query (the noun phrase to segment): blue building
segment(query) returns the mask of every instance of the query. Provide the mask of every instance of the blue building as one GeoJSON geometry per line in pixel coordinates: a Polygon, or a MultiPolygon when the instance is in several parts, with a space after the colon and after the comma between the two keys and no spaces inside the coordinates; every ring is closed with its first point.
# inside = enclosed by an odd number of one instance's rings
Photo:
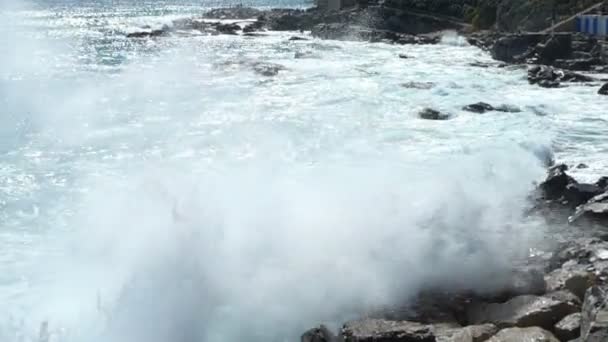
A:
{"type": "Polygon", "coordinates": [[[584,33],[595,36],[606,37],[608,36],[608,15],[582,15],[576,18],[576,31],[584,33]]]}

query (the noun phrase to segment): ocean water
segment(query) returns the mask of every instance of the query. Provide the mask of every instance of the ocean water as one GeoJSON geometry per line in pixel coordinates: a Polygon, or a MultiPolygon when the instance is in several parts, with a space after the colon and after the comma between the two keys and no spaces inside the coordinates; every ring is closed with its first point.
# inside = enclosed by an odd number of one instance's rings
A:
{"type": "MultiPolygon", "coordinates": [[[[580,179],[594,179],[605,171],[608,149],[605,99],[597,95],[597,86],[578,85],[548,90],[526,84],[525,69],[517,67],[473,67],[472,62],[493,63],[489,55],[449,32],[437,46],[407,46],[316,40],[288,41],[297,32],[270,32],[264,37],[182,35],[152,39],[126,39],[125,34],[143,26],[160,27],[174,19],[198,15],[211,7],[238,4],[221,1],[105,1],[46,1],[2,4],[0,29],[0,341],[9,341],[97,341],[134,342],[297,341],[301,332],[322,322],[332,326],[375,310],[404,305],[421,290],[432,288],[491,290],[504,282],[507,271],[521,258],[550,241],[554,232],[542,219],[524,216],[527,195],[544,174],[543,159],[550,155],[569,164],[586,163],[591,167],[572,171],[580,179]],[[474,114],[460,110],[464,105],[480,101],[515,106],[522,112],[474,114]],[[418,111],[428,106],[452,114],[450,121],[419,120],[418,111]],[[273,78],[254,73],[255,63],[276,63],[286,68],[273,78]],[[413,81],[434,83],[432,89],[409,89],[401,85],[413,81]]],[[[261,7],[307,7],[307,2],[266,0],[243,4],[261,7]]]]}

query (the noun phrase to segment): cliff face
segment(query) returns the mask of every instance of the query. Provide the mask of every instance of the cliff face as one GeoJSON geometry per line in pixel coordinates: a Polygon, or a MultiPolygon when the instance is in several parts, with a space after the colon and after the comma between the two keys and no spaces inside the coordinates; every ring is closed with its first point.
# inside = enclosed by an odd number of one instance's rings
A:
{"type": "Polygon", "coordinates": [[[477,29],[484,29],[495,28],[501,31],[513,32],[520,31],[539,31],[547,28],[551,25],[555,11],[555,19],[559,20],[572,15],[601,1],[599,0],[386,0],[385,4],[391,7],[418,10],[456,17],[473,24],[477,29]]]}
{"type": "Polygon", "coordinates": [[[573,15],[601,1],[599,0],[500,0],[497,5],[497,15],[496,26],[498,30],[511,32],[520,31],[537,31],[545,29],[551,26],[553,17],[557,20],[563,19],[573,15]]]}

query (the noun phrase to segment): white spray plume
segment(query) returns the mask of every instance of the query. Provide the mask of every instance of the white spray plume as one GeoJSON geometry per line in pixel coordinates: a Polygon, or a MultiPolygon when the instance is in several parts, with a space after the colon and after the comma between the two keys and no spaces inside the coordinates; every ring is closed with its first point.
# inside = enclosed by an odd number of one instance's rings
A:
{"type": "MultiPolygon", "coordinates": [[[[368,159],[352,164],[315,166],[248,164],[195,175],[180,169],[142,170],[121,180],[94,181],[79,216],[80,233],[66,274],[50,297],[55,299],[44,314],[77,327],[99,315],[93,299],[100,292],[110,318],[102,330],[100,339],[119,342],[144,341],[293,341],[304,330],[321,322],[337,323],[373,309],[402,305],[419,291],[430,287],[487,291],[503,285],[514,259],[524,256],[543,232],[528,228],[520,215],[532,180],[539,176],[538,160],[516,147],[499,154],[481,153],[424,166],[368,159]]],[[[78,338],[92,339],[90,329],[78,338]]]]}

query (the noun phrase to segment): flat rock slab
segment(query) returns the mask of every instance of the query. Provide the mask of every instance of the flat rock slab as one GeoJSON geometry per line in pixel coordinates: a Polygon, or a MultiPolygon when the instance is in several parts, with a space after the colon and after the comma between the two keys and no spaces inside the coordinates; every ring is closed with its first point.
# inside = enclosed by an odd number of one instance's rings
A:
{"type": "Polygon", "coordinates": [[[501,328],[516,327],[531,327],[535,326],[550,329],[563,318],[568,315],[579,311],[580,307],[576,301],[577,299],[573,294],[561,293],[548,296],[543,296],[525,295],[516,297],[504,303],[497,303],[489,304],[485,303],[473,305],[467,312],[468,322],[472,324],[492,323],[501,328]]]}
{"type": "Polygon", "coordinates": [[[406,321],[392,321],[376,319],[366,319],[346,323],[342,329],[342,333],[345,342],[433,342],[437,341],[429,326],[417,323],[406,321]]]}
{"type": "Polygon", "coordinates": [[[537,327],[530,327],[528,328],[510,328],[502,330],[497,334],[488,340],[488,342],[560,342],[552,333],[537,327]]]}

